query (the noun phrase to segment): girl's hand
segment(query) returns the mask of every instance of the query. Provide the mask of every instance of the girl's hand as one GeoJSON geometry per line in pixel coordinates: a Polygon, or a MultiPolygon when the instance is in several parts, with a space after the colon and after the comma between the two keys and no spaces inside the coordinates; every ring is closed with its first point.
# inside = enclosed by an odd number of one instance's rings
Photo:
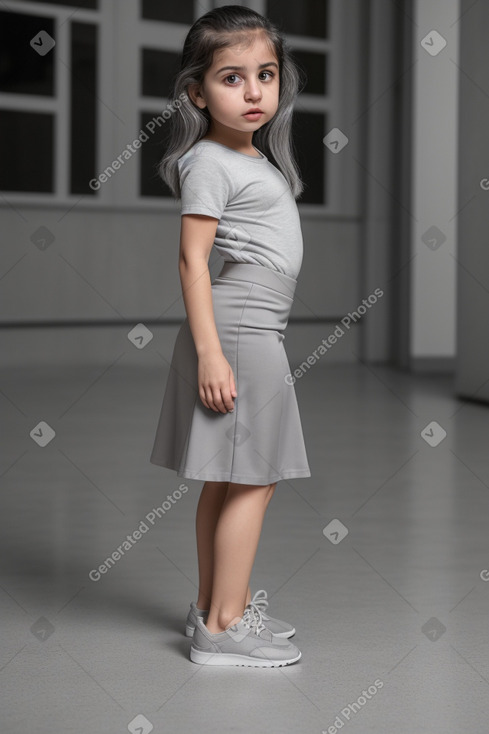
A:
{"type": "Polygon", "coordinates": [[[237,396],[234,378],[232,370],[228,362],[222,352],[219,352],[199,357],[198,362],[198,376],[199,394],[204,406],[216,412],[228,413],[234,411],[234,403],[232,398],[237,396]]]}

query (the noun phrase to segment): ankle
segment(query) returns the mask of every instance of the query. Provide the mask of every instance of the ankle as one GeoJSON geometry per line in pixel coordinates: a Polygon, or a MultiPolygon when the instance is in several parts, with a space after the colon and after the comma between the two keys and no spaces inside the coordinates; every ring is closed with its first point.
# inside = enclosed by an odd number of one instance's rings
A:
{"type": "Polygon", "coordinates": [[[214,615],[210,614],[205,624],[208,630],[212,634],[217,634],[222,632],[231,626],[239,622],[243,615],[244,609],[241,615],[233,613],[220,612],[214,615]]]}
{"type": "Polygon", "coordinates": [[[213,634],[217,634],[222,633],[226,629],[218,625],[214,624],[208,620],[204,623],[209,633],[213,634]]]}
{"type": "Polygon", "coordinates": [[[198,597],[196,603],[196,607],[201,610],[206,611],[210,610],[210,597],[209,597],[199,590],[198,597]]]}

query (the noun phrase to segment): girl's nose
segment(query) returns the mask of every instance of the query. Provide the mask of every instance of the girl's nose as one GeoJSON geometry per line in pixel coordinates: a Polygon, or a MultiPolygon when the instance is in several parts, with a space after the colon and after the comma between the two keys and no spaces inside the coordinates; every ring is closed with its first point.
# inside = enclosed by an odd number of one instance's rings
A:
{"type": "Polygon", "coordinates": [[[259,84],[256,80],[249,80],[247,83],[245,93],[246,98],[254,100],[261,98],[261,90],[259,84]]]}

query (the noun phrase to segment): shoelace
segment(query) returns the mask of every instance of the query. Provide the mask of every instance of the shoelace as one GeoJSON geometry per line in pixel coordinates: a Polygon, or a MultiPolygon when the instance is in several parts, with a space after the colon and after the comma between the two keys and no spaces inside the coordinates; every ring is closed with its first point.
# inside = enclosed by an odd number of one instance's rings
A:
{"type": "Polygon", "coordinates": [[[243,622],[245,626],[253,630],[254,634],[258,636],[260,632],[266,628],[262,621],[262,615],[261,611],[257,605],[252,601],[247,605],[244,611],[243,618],[243,622]]]}
{"type": "Polygon", "coordinates": [[[251,601],[263,614],[268,607],[269,603],[267,597],[267,591],[262,589],[257,591],[254,595],[251,601]]]}

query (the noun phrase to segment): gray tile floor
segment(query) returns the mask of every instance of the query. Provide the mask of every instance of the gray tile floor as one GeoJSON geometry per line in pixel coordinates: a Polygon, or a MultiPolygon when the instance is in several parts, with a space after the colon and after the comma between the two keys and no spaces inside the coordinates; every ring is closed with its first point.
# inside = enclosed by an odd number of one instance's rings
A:
{"type": "Polygon", "coordinates": [[[268,511],[252,578],[252,590],[267,589],[272,615],[295,623],[301,663],[283,669],[207,668],[189,662],[189,641],[182,633],[189,602],[196,597],[197,572],[193,523],[201,482],[178,479],[173,472],[148,463],[165,379],[161,367],[139,370],[116,363],[108,371],[97,366],[74,369],[21,369],[2,372],[3,453],[2,457],[0,610],[2,622],[0,661],[0,731],[4,734],[70,733],[169,732],[343,733],[449,734],[463,730],[476,734],[488,732],[489,656],[488,407],[455,399],[450,377],[416,377],[381,366],[315,366],[296,386],[313,478],[280,482],[268,511]],[[98,578],[89,575],[130,535],[132,540],[116,564],[98,578]],[[148,517],[169,495],[176,499],[152,525],[148,517]],[[48,429],[32,431],[43,420],[56,434],[44,448],[37,443],[48,429]],[[189,488],[179,496],[182,482],[189,488]]]}

